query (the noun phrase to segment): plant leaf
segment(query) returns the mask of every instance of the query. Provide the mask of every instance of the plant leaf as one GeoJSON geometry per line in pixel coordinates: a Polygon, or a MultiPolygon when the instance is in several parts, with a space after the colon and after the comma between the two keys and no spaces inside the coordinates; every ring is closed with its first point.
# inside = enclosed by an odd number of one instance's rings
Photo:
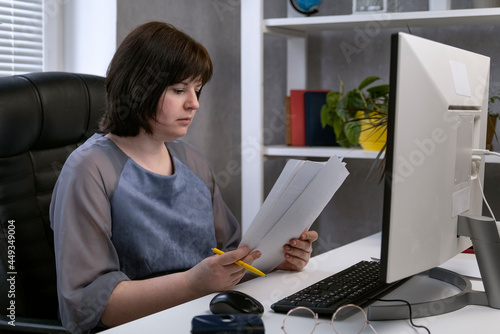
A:
{"type": "Polygon", "coordinates": [[[347,107],[346,109],[347,101],[347,96],[346,98],[340,99],[335,110],[335,114],[338,116],[338,120],[345,122],[347,119],[347,107]]]}
{"type": "Polygon", "coordinates": [[[338,115],[336,114],[332,114],[332,120],[334,131],[338,142],[342,136],[343,131],[344,127],[344,122],[341,122],[338,115]]]}
{"type": "Polygon", "coordinates": [[[380,79],[379,77],[374,76],[370,76],[366,78],[359,84],[358,90],[362,90],[369,85],[374,82],[380,79]]]}
{"type": "Polygon", "coordinates": [[[348,93],[345,98],[346,102],[345,103],[345,107],[348,111],[349,116],[348,120],[354,118],[357,111],[361,109],[361,110],[366,108],[367,107],[365,103],[365,101],[361,95],[361,92],[354,90],[348,93]]]}
{"type": "Polygon", "coordinates": [[[339,99],[342,99],[343,98],[344,90],[344,83],[342,79],[339,74],[338,80],[339,78],[339,99]]]}
{"type": "Polygon", "coordinates": [[[385,85],[380,85],[369,88],[366,90],[370,95],[372,98],[376,99],[380,97],[388,97],[390,88],[389,85],[383,84],[385,85]]]}
{"type": "Polygon", "coordinates": [[[321,123],[323,128],[324,128],[328,125],[332,126],[333,120],[330,111],[329,107],[327,105],[323,105],[321,110],[320,113],[321,123]]]}
{"type": "Polygon", "coordinates": [[[359,121],[357,121],[347,122],[344,128],[346,138],[352,146],[357,146],[358,144],[361,126],[359,121]]]}
{"type": "Polygon", "coordinates": [[[331,91],[326,94],[326,104],[330,110],[335,110],[339,101],[340,97],[338,92],[331,91]]]}

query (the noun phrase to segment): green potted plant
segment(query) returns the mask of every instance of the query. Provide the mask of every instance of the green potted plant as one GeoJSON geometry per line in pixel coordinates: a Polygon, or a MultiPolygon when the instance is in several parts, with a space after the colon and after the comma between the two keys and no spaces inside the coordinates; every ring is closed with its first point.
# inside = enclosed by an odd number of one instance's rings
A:
{"type": "Polygon", "coordinates": [[[362,81],[358,87],[344,94],[344,84],[341,78],[339,78],[339,92],[331,91],[327,93],[326,102],[321,111],[321,122],[323,127],[329,125],[333,127],[337,142],[340,146],[347,147],[362,145],[374,140],[383,139],[381,145],[368,148],[374,150],[381,150],[385,145],[387,117],[389,93],[389,85],[386,84],[368,87],[381,78],[374,76],[369,76],[362,81]]]}
{"type": "Polygon", "coordinates": [[[486,149],[491,150],[493,150],[493,146],[492,142],[494,137],[498,142],[498,138],[495,132],[497,119],[500,118],[500,114],[497,112],[493,110],[492,106],[498,101],[500,101],[500,96],[496,95],[489,97],[488,119],[487,132],[486,145],[486,149]]]}

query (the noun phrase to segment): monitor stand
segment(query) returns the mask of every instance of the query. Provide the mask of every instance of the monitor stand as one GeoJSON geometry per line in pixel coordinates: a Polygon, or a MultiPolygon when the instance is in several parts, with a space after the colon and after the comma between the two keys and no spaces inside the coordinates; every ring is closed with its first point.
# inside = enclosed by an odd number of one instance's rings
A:
{"type": "MultiPolygon", "coordinates": [[[[441,299],[423,302],[411,303],[412,318],[429,317],[454,311],[469,305],[480,305],[500,309],[500,260],[500,239],[498,225],[492,218],[482,217],[459,216],[458,223],[458,235],[471,238],[482,279],[485,291],[473,291],[470,280],[461,275],[441,268],[434,268],[429,271],[429,277],[451,284],[460,290],[458,294],[441,299]]],[[[392,303],[373,305],[368,307],[367,314],[369,320],[396,320],[409,318],[409,309],[407,304],[401,303],[396,304],[392,303]]]]}

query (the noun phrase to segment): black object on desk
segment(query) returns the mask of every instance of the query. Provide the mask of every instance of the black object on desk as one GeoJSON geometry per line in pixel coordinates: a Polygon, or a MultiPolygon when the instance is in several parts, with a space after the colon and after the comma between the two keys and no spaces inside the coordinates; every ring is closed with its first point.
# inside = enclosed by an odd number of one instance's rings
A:
{"type": "Polygon", "coordinates": [[[214,314],[212,315],[201,315],[197,316],[192,319],[192,326],[191,333],[194,334],[238,334],[265,334],[264,324],[258,314],[214,314]]]}
{"type": "Polygon", "coordinates": [[[210,309],[212,313],[217,314],[236,314],[240,313],[247,314],[258,314],[260,317],[264,312],[264,307],[259,301],[252,297],[244,293],[237,291],[231,290],[229,291],[225,291],[218,294],[211,300],[210,305],[210,309]]]}

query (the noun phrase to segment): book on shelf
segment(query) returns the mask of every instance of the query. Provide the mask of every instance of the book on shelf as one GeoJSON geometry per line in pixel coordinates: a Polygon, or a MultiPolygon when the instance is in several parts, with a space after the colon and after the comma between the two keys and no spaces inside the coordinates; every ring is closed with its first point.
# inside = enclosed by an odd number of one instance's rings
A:
{"type": "Polygon", "coordinates": [[[291,117],[290,108],[290,96],[286,96],[285,99],[285,109],[284,107],[285,113],[285,137],[286,145],[289,146],[292,144],[291,136],[291,126],[290,121],[291,117]]]}
{"type": "Polygon", "coordinates": [[[288,161],[270,192],[242,239],[240,246],[248,246],[253,250],[259,250],[263,253],[260,258],[254,261],[252,265],[266,273],[270,272],[284,260],[283,246],[293,238],[298,238],[303,232],[308,230],[349,174],[344,162],[337,156],[332,156],[327,162],[317,162],[292,159],[288,161]]]}
{"type": "Polygon", "coordinates": [[[287,145],[294,146],[337,146],[333,129],[329,127],[322,128],[320,115],[322,106],[326,103],[327,90],[300,90],[296,89],[290,91],[289,106],[285,105],[286,114],[284,119],[289,119],[287,130],[287,145]]]}
{"type": "Polygon", "coordinates": [[[309,91],[305,91],[304,94],[305,139],[305,146],[339,146],[336,141],[335,134],[333,128],[329,125],[323,128],[321,121],[321,110],[324,104],[326,104],[326,98],[327,92],[309,91]]]}

